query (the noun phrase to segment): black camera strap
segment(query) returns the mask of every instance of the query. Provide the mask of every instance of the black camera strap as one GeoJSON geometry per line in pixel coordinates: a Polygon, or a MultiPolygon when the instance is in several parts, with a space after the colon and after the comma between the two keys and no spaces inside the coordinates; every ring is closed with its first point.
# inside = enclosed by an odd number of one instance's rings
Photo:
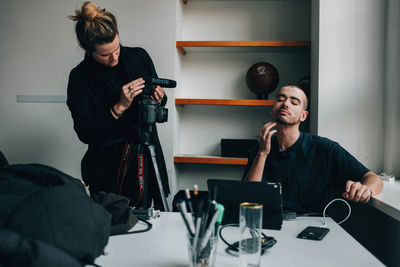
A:
{"type": "Polygon", "coordinates": [[[121,158],[120,164],[118,169],[117,178],[117,182],[119,186],[118,194],[121,195],[121,193],[125,178],[127,171],[128,159],[131,152],[132,147],[132,143],[131,143],[128,141],[126,141],[124,147],[121,158]]]}
{"type": "Polygon", "coordinates": [[[145,185],[144,170],[144,156],[143,145],[139,144],[138,155],[138,182],[139,192],[138,201],[139,201],[143,198],[145,185]]]}

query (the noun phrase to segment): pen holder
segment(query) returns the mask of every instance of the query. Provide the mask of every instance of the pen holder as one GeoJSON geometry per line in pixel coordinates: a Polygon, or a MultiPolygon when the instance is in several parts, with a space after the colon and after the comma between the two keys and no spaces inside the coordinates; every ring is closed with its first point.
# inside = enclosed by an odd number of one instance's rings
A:
{"type": "Polygon", "coordinates": [[[217,247],[218,243],[218,236],[213,236],[215,235],[210,236],[208,240],[204,241],[203,238],[195,238],[189,234],[187,234],[187,238],[190,266],[191,267],[213,267],[215,264],[217,247]]]}

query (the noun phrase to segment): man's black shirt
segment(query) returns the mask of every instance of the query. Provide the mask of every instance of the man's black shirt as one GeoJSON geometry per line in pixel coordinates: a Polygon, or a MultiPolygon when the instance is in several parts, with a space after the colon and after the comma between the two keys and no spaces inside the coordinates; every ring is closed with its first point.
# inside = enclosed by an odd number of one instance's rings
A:
{"type": "MultiPolygon", "coordinates": [[[[271,138],[271,150],[266,160],[262,178],[262,182],[280,182],[282,185],[282,193],[285,208],[302,212],[321,212],[329,199],[329,190],[332,188],[339,188],[344,191],[347,180],[359,181],[369,170],[336,142],[329,140],[329,139],[301,132],[299,138],[291,147],[284,151],[280,151],[279,148],[276,135],[271,138]]],[[[249,160],[245,170],[245,175],[248,173],[258,152],[258,146],[252,149],[249,154],[249,160]]]]}

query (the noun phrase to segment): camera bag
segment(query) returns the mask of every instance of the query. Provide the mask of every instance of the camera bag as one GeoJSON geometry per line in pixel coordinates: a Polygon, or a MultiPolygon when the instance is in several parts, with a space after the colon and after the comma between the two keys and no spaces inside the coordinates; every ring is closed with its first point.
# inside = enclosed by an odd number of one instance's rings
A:
{"type": "MultiPolygon", "coordinates": [[[[52,246],[62,251],[83,264],[93,264],[96,258],[101,255],[110,235],[111,223],[111,215],[100,205],[94,202],[87,194],[81,181],[53,168],[39,164],[21,164],[5,166],[0,168],[0,227],[17,234],[23,239],[32,240],[52,246]]],[[[3,254],[0,250],[0,259],[3,254]]]]}

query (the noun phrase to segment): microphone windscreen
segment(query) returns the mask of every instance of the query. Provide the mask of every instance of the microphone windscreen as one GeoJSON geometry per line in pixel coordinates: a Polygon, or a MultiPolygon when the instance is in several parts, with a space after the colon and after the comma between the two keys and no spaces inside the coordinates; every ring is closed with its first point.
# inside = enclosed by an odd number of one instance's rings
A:
{"type": "Polygon", "coordinates": [[[152,85],[158,85],[165,88],[175,88],[177,83],[175,82],[177,81],[161,78],[144,78],[145,81],[149,82],[149,80],[152,85]]]}

